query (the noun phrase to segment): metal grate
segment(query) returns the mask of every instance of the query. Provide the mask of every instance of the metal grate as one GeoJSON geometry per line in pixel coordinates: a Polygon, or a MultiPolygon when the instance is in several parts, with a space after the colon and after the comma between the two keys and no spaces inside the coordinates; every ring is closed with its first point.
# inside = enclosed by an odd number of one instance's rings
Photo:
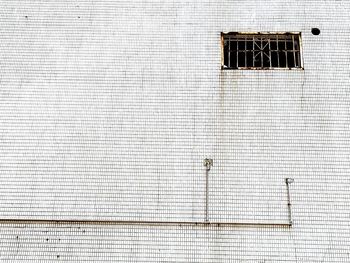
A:
{"type": "Polygon", "coordinates": [[[265,69],[284,68],[288,69],[297,68],[302,68],[301,60],[300,39],[300,34],[285,33],[283,34],[260,34],[224,33],[222,34],[223,46],[223,69],[265,69]]]}

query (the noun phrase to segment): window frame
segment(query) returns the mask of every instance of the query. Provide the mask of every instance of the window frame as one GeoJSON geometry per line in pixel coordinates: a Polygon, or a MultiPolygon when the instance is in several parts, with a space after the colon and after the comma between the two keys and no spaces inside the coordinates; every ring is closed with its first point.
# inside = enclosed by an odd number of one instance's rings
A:
{"type": "Polygon", "coordinates": [[[296,31],[290,32],[237,32],[231,31],[229,32],[221,32],[221,38],[220,36],[221,44],[221,70],[275,70],[304,70],[303,52],[302,43],[301,32],[294,32],[296,31]],[[299,48],[300,58],[300,67],[243,67],[231,68],[225,67],[224,62],[225,53],[224,52],[224,46],[225,36],[229,36],[230,35],[250,36],[265,35],[277,35],[275,36],[281,35],[285,36],[286,35],[294,35],[292,36],[298,37],[299,48]]]}

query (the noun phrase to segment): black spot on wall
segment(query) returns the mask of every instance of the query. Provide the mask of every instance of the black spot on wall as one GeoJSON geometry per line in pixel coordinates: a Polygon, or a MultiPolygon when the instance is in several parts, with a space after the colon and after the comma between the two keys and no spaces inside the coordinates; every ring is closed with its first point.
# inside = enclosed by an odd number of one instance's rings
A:
{"type": "Polygon", "coordinates": [[[318,28],[312,28],[311,31],[313,35],[319,35],[320,33],[320,29],[318,28]]]}

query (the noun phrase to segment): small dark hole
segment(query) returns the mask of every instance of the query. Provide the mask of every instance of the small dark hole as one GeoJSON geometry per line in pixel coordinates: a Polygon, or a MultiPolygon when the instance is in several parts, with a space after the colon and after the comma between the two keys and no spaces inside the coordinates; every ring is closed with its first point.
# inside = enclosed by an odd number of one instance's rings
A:
{"type": "Polygon", "coordinates": [[[50,240],[48,239],[47,237],[46,241],[50,240]]]}
{"type": "Polygon", "coordinates": [[[61,257],[59,256],[61,255],[57,255],[57,258],[61,257]]]}
{"type": "Polygon", "coordinates": [[[320,29],[316,28],[312,28],[311,32],[312,32],[313,35],[319,35],[320,33],[320,29]]]}

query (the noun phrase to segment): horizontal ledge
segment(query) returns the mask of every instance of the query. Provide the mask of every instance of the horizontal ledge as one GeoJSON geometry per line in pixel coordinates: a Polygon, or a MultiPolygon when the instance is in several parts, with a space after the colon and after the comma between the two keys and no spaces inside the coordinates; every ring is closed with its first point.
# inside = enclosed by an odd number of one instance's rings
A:
{"type": "Polygon", "coordinates": [[[189,221],[155,221],[133,220],[73,220],[75,219],[67,220],[60,220],[38,219],[0,219],[0,224],[41,224],[79,224],[102,225],[152,225],[156,226],[169,225],[175,225],[180,226],[184,225],[191,226],[239,226],[264,227],[290,227],[293,225],[290,223],[274,222],[260,222],[262,223],[254,222],[223,222],[189,221]]]}

